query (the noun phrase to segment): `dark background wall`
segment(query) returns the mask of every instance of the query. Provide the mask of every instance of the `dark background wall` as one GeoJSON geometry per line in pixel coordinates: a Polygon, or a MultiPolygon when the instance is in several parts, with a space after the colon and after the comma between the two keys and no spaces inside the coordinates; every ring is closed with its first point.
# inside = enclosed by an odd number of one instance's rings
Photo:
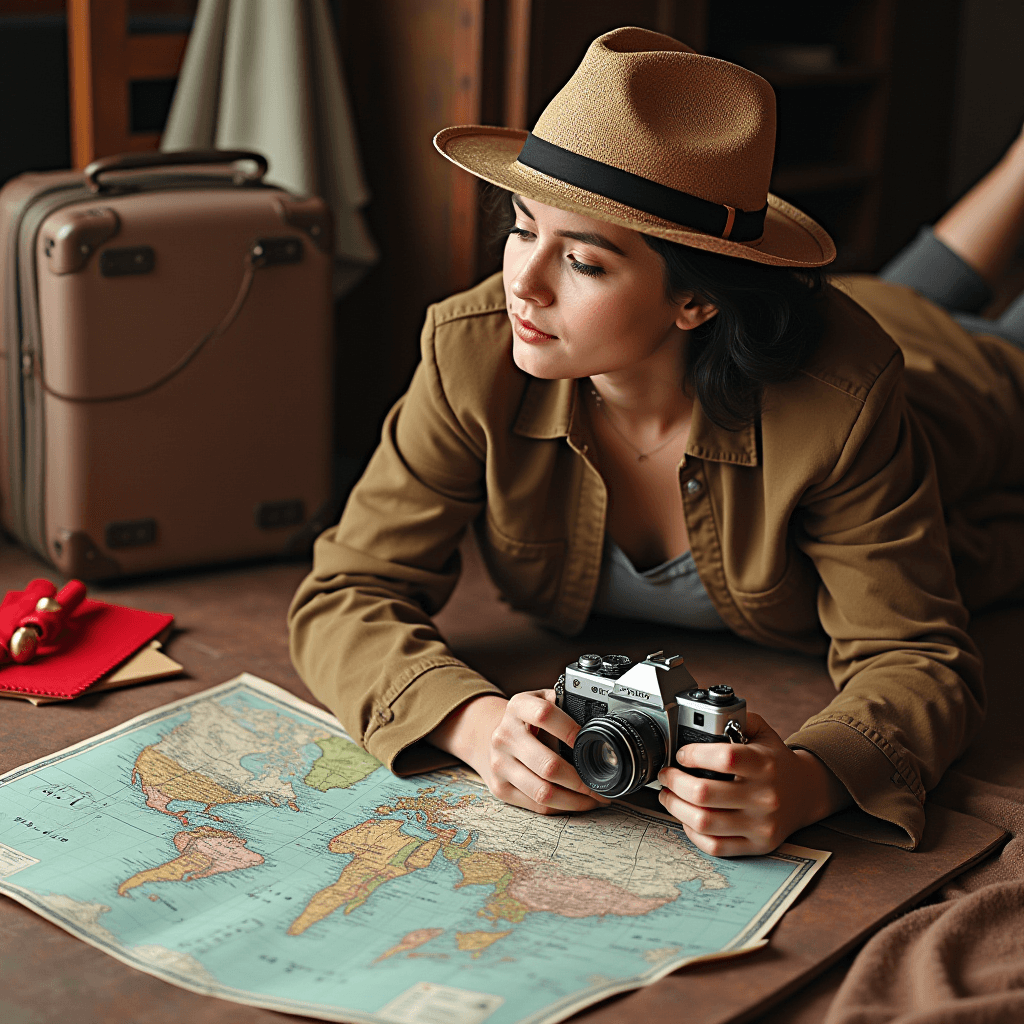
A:
{"type": "Polygon", "coordinates": [[[0,183],[23,171],[57,169],[70,167],[70,127],[69,118],[67,40],[63,13],[44,11],[40,13],[0,13],[0,183]]]}
{"type": "Polygon", "coordinates": [[[983,174],[998,158],[1011,139],[1020,131],[1024,113],[1024,4],[1017,0],[964,0],[957,50],[956,85],[952,112],[951,164],[947,178],[947,198],[952,201],[983,174]]]}

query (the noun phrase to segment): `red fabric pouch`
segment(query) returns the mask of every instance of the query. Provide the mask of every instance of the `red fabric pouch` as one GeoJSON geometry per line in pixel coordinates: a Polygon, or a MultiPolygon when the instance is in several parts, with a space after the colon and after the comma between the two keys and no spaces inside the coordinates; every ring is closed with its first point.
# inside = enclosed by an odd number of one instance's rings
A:
{"type": "Polygon", "coordinates": [[[173,621],[173,615],[144,611],[85,599],[68,619],[55,644],[39,647],[33,660],[26,664],[5,663],[0,668],[0,689],[31,695],[64,698],[75,697],[128,658],[168,627],[173,621]]]}

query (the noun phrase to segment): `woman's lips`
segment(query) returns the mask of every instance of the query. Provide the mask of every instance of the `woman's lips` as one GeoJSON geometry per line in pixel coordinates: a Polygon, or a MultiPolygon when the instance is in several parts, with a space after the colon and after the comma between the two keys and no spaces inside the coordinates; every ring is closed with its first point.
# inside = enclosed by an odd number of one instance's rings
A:
{"type": "Polygon", "coordinates": [[[543,332],[529,321],[522,318],[517,315],[513,314],[513,326],[518,336],[524,341],[534,343],[542,342],[556,338],[557,336],[543,332]]]}

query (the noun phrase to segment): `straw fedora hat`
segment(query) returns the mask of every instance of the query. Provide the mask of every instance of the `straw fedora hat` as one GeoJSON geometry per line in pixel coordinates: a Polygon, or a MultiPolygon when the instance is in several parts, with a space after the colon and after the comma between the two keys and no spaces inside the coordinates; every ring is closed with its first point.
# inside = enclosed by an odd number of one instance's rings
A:
{"type": "Polygon", "coordinates": [[[446,158],[481,178],[532,200],[700,249],[763,263],[794,267],[818,267],[833,261],[836,248],[827,233],[807,215],[768,192],[775,144],[775,98],[771,86],[759,76],[734,64],[699,54],[669,36],[631,26],[606,33],[591,43],[579,68],[541,114],[532,133],[499,127],[461,126],[443,129],[433,141],[446,158]]]}

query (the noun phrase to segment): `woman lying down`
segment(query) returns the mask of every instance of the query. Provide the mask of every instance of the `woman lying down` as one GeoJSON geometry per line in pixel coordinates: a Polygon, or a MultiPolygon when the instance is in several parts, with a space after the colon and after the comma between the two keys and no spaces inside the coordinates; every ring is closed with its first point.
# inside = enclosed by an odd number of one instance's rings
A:
{"type": "Polygon", "coordinates": [[[546,689],[511,698],[454,657],[430,621],[457,582],[459,540],[472,525],[493,579],[511,604],[567,635],[580,631],[593,611],[697,629],[728,630],[762,645],[825,653],[838,695],[788,740],[755,714],[748,715],[746,744],[685,744],[659,773],[661,803],[701,850],[720,857],[768,852],[795,830],[855,804],[873,818],[872,837],[913,849],[923,835],[925,795],[969,742],[983,715],[982,668],[966,629],[969,611],[1024,592],[1024,310],[1023,303],[997,323],[974,318],[1024,229],[1024,143],[878,277],[824,280],[835,246],[815,221],[767,192],[774,147],[774,95],[762,78],[653,32],[626,27],[599,37],[530,133],[490,127],[450,127],[434,141],[449,161],[507,191],[509,227],[502,274],[430,308],[422,337],[422,362],[384,425],[382,440],[337,526],[317,540],[314,566],[290,608],[293,660],[309,687],[372,754],[397,774],[462,759],[503,800],[546,814],[588,810],[603,801],[556,752],[558,740],[571,746],[579,729],[546,689]],[[726,773],[726,779],[697,777],[683,767],[726,773]]]}

